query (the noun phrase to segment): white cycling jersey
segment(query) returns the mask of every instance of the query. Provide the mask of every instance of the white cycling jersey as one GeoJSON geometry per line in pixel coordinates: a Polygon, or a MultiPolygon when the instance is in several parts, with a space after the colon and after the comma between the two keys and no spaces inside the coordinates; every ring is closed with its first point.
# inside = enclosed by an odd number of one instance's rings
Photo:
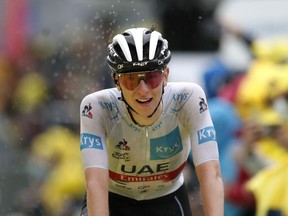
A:
{"type": "Polygon", "coordinates": [[[195,166],[210,160],[218,160],[218,151],[215,132],[206,101],[206,97],[202,88],[198,85],[194,83],[174,83],[170,82],[164,89],[163,100],[163,110],[161,116],[153,125],[142,127],[134,123],[131,119],[124,102],[118,99],[122,93],[115,88],[102,90],[88,95],[84,98],[81,104],[81,152],[83,160],[84,168],[95,167],[101,168],[109,170],[109,190],[114,193],[138,200],[150,199],[166,195],[175,191],[183,184],[184,180],[182,172],[190,152],[192,151],[193,162],[195,166]]]}

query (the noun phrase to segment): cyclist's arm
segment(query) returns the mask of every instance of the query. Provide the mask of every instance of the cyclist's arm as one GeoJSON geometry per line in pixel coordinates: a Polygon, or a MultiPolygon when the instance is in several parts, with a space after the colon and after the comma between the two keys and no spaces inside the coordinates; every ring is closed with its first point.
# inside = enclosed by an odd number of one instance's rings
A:
{"type": "Polygon", "coordinates": [[[205,93],[199,85],[194,85],[192,90],[193,94],[189,99],[186,106],[185,105],[188,123],[191,133],[192,155],[197,175],[200,185],[201,195],[205,212],[205,216],[223,216],[224,208],[224,190],[220,170],[218,149],[215,129],[211,118],[205,93]]]}
{"type": "Polygon", "coordinates": [[[224,203],[224,191],[222,179],[221,177],[219,161],[217,160],[211,160],[196,166],[196,172],[199,180],[200,186],[201,196],[202,198],[205,215],[206,216],[222,216],[224,215],[224,211],[223,207],[224,203]]]}
{"type": "Polygon", "coordinates": [[[108,204],[108,172],[106,169],[98,168],[86,168],[85,171],[86,188],[87,192],[87,203],[88,215],[91,216],[107,216],[109,215],[108,204]]]}
{"type": "Polygon", "coordinates": [[[81,153],[83,161],[83,166],[84,170],[86,187],[87,198],[87,208],[89,216],[108,216],[108,179],[109,181],[108,172],[108,161],[106,144],[105,139],[104,119],[106,119],[105,113],[97,101],[103,100],[103,92],[97,92],[87,96],[82,100],[80,111],[81,120],[80,118],[81,142],[81,153]],[[89,112],[88,114],[87,109],[89,112]]]}

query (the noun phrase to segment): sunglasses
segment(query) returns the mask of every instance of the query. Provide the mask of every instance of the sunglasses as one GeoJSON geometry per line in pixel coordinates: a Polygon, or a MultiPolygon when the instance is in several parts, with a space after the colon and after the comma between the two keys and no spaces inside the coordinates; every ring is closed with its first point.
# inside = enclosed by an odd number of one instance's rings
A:
{"type": "Polygon", "coordinates": [[[164,70],[157,70],[155,71],[149,71],[137,72],[125,73],[121,73],[117,74],[119,81],[126,89],[130,90],[134,90],[139,84],[142,79],[148,87],[152,89],[153,89],[159,86],[163,79],[164,75],[164,70]]]}

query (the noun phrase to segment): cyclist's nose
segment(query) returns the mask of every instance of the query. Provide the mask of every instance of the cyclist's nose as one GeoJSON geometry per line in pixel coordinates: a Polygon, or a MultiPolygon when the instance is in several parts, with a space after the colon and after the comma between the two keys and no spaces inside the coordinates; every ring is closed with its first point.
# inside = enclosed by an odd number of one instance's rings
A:
{"type": "Polygon", "coordinates": [[[141,79],[139,82],[138,88],[136,89],[143,90],[148,90],[149,88],[149,87],[146,83],[144,79],[141,79]]]}

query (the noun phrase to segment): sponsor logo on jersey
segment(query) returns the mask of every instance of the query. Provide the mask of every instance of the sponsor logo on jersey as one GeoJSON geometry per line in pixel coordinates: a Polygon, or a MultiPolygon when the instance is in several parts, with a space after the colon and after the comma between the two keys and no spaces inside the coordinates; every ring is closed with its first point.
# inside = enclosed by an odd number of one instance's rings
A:
{"type": "Polygon", "coordinates": [[[135,132],[140,132],[141,131],[139,127],[136,125],[132,123],[128,125],[130,126],[129,127],[135,132]]]}
{"type": "Polygon", "coordinates": [[[161,122],[154,127],[152,129],[153,133],[154,132],[161,128],[163,124],[162,120],[161,122]]]}
{"type": "MultiPolygon", "coordinates": [[[[126,161],[130,161],[130,157],[129,153],[125,152],[124,153],[122,152],[114,152],[113,154],[112,152],[112,157],[116,158],[117,159],[121,159],[126,161]]],[[[128,143],[125,139],[121,139],[123,140],[119,141],[117,145],[115,145],[115,148],[121,150],[126,151],[130,151],[130,146],[129,148],[128,143]]]]}
{"type": "Polygon", "coordinates": [[[117,118],[118,114],[119,114],[119,110],[115,102],[113,101],[98,101],[98,102],[100,106],[103,110],[108,110],[111,116],[110,118],[113,119],[117,118]]]}
{"type": "Polygon", "coordinates": [[[207,104],[204,99],[204,98],[199,97],[200,100],[199,105],[200,106],[199,111],[201,113],[207,110],[208,108],[207,104]]]}
{"type": "Polygon", "coordinates": [[[84,116],[92,119],[93,117],[92,112],[91,114],[92,107],[90,103],[88,104],[90,105],[85,105],[83,111],[82,112],[82,116],[84,116]]]}
{"type": "Polygon", "coordinates": [[[190,98],[191,94],[192,93],[182,93],[180,94],[174,94],[172,100],[173,98],[173,100],[175,103],[175,108],[172,108],[172,110],[176,112],[180,111],[188,99],[190,98]]]}
{"type": "Polygon", "coordinates": [[[155,138],[150,140],[150,159],[153,160],[160,160],[172,157],[173,156],[180,152],[183,148],[179,129],[177,126],[173,131],[166,135],[161,137],[155,138]]]}
{"type": "Polygon", "coordinates": [[[82,133],[81,136],[81,144],[80,148],[81,150],[84,149],[88,148],[101,149],[103,150],[103,147],[102,142],[100,137],[92,134],[86,133],[82,133]]]}
{"type": "Polygon", "coordinates": [[[138,193],[145,193],[149,191],[150,185],[142,185],[138,187],[138,193]]]}
{"type": "Polygon", "coordinates": [[[123,139],[114,147],[121,150],[125,150],[129,151],[130,149],[129,145],[128,147],[128,142],[124,139],[123,139]]]}
{"type": "Polygon", "coordinates": [[[117,159],[121,159],[126,161],[130,161],[130,157],[128,153],[123,153],[115,152],[112,154],[112,158],[113,157],[117,159]]]}
{"type": "Polygon", "coordinates": [[[143,189],[150,188],[150,185],[140,185],[142,186],[138,186],[138,189],[142,190],[143,189]]]}
{"type": "Polygon", "coordinates": [[[169,163],[157,164],[156,167],[152,167],[148,165],[145,165],[139,168],[135,165],[129,168],[129,169],[123,165],[121,167],[121,171],[124,173],[117,173],[113,171],[109,170],[109,177],[113,180],[119,182],[119,181],[130,182],[144,182],[157,181],[161,181],[166,182],[171,181],[177,178],[185,166],[185,161],[184,163],[180,165],[177,169],[170,172],[164,172],[169,170],[169,163]]]}
{"type": "Polygon", "coordinates": [[[126,186],[126,185],[116,184],[114,185],[120,188],[127,189],[125,190],[130,190],[133,189],[126,186]]]}
{"type": "Polygon", "coordinates": [[[130,165],[130,166],[123,164],[121,166],[121,170],[123,173],[127,173],[131,174],[133,173],[138,175],[145,174],[151,174],[168,171],[170,167],[170,166],[169,162],[164,162],[166,163],[161,163],[153,165],[142,165],[144,166],[130,165]]]}
{"type": "Polygon", "coordinates": [[[201,144],[206,143],[204,142],[215,141],[216,139],[216,132],[214,128],[214,126],[211,126],[204,128],[198,131],[197,130],[198,139],[198,143],[201,144]]]}

